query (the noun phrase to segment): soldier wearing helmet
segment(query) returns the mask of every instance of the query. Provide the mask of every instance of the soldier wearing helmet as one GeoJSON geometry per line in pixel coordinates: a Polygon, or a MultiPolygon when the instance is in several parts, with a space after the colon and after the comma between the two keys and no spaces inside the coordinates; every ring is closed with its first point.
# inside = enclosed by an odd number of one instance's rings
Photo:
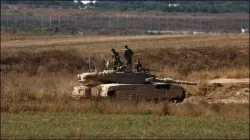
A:
{"type": "Polygon", "coordinates": [[[131,72],[132,66],[132,60],[133,52],[130,48],[129,49],[127,45],[125,45],[125,49],[124,54],[125,59],[127,62],[127,67],[129,72],[131,72]]]}
{"type": "Polygon", "coordinates": [[[116,69],[124,64],[122,62],[120,59],[119,52],[118,52],[113,48],[111,49],[112,55],[112,60],[114,64],[114,69],[116,69]]]}
{"type": "Polygon", "coordinates": [[[135,72],[140,72],[142,69],[142,64],[140,63],[140,59],[137,59],[136,63],[135,64],[135,72]]]}

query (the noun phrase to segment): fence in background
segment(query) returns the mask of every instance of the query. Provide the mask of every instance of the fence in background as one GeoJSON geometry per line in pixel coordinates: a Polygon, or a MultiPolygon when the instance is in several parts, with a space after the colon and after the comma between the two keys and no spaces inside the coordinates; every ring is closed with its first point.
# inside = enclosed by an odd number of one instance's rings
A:
{"type": "Polygon", "coordinates": [[[161,30],[170,31],[187,31],[210,32],[241,32],[241,29],[249,29],[249,17],[228,18],[228,17],[223,18],[213,17],[182,17],[184,18],[173,16],[162,17],[152,16],[112,16],[90,15],[68,16],[43,16],[20,14],[1,14],[1,27],[16,27],[14,28],[31,27],[29,28],[35,27],[44,28],[48,27],[67,28],[75,28],[98,29],[120,29],[151,30],[156,30],[163,31],[161,30]]]}

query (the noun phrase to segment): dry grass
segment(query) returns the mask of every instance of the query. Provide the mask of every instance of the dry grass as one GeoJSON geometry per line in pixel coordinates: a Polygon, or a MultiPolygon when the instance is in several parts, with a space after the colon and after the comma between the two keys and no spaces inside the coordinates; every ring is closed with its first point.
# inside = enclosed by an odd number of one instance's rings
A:
{"type": "Polygon", "coordinates": [[[52,99],[49,100],[44,97],[43,100],[38,100],[22,102],[2,102],[1,108],[2,112],[11,112],[16,113],[26,111],[31,111],[54,112],[68,112],[89,113],[93,113],[116,114],[148,114],[161,115],[159,116],[166,115],[172,115],[195,116],[213,116],[236,117],[248,117],[249,113],[249,108],[248,104],[219,104],[221,103],[211,104],[204,103],[196,104],[184,103],[180,104],[164,103],[164,102],[156,104],[152,102],[125,101],[107,100],[87,100],[77,101],[69,100],[65,98],[61,98],[60,100],[52,99]]]}
{"type": "Polygon", "coordinates": [[[125,44],[129,44],[133,49],[142,48],[155,48],[178,47],[203,47],[218,46],[223,47],[227,46],[244,47],[248,47],[249,43],[249,35],[245,34],[232,34],[210,35],[169,35],[149,36],[145,35],[135,36],[92,36],[59,36],[61,35],[55,36],[30,36],[16,35],[12,35],[8,33],[1,33],[1,48],[9,47],[17,49],[29,48],[38,49],[46,47],[51,47],[55,48],[65,46],[75,47],[79,48],[84,47],[84,48],[89,45],[95,50],[100,51],[100,46],[105,49],[113,47],[119,49],[123,48],[125,44]]]}
{"type": "MultiPolygon", "coordinates": [[[[69,96],[73,86],[77,84],[76,75],[81,72],[87,71],[88,67],[88,46],[90,49],[91,62],[91,67],[97,66],[100,71],[104,66],[105,59],[109,58],[109,50],[113,47],[122,53],[123,45],[128,44],[135,52],[134,60],[140,58],[144,67],[159,70],[163,72],[153,72],[160,77],[169,77],[182,80],[199,81],[202,79],[204,81],[213,78],[244,78],[249,76],[249,35],[224,34],[222,35],[196,35],[174,36],[147,36],[107,37],[72,37],[66,36],[44,37],[16,37],[5,35],[1,37],[1,110],[4,111],[16,112],[29,110],[34,111],[57,111],[90,112],[117,113],[147,113],[165,115],[177,115],[206,116],[215,115],[245,117],[248,115],[248,105],[236,104],[227,105],[219,104],[212,105],[205,103],[198,106],[185,103],[179,105],[162,103],[158,104],[143,102],[138,103],[109,101],[87,101],[79,102],[70,100],[69,96]]],[[[194,94],[199,93],[199,86],[189,90],[194,94]]]]}
{"type": "MultiPolygon", "coordinates": [[[[245,68],[248,68],[249,60],[248,56],[249,52],[248,48],[239,48],[235,46],[228,46],[227,48],[223,47],[215,46],[208,47],[204,47],[188,48],[189,47],[181,48],[176,48],[172,47],[161,49],[162,48],[148,49],[141,49],[138,53],[137,58],[142,58],[143,64],[150,67],[150,68],[164,71],[168,69],[170,73],[173,70],[181,74],[180,76],[184,76],[195,77],[195,72],[199,72],[199,78],[213,78],[212,75],[216,78],[219,73],[219,77],[224,76],[228,76],[223,74],[229,69],[228,75],[231,76],[238,72],[237,70],[241,69],[242,71],[247,72],[245,68]],[[213,71],[216,73],[210,75],[205,73],[213,71]],[[204,75],[206,77],[200,77],[200,75],[204,75]],[[144,57],[149,59],[145,60],[144,57]],[[163,56],[165,57],[158,57],[163,56]]],[[[249,73],[240,73],[243,75],[234,75],[239,77],[243,76],[247,77],[249,73]]]]}
{"type": "MultiPolygon", "coordinates": [[[[157,48],[147,48],[151,46],[146,46],[143,48],[133,47],[136,54],[134,57],[134,61],[139,58],[141,60],[144,67],[160,71],[155,74],[166,77],[173,77],[177,79],[189,79],[194,80],[216,78],[241,78],[248,77],[249,73],[249,49],[235,44],[226,47],[216,46],[195,47],[191,46],[181,47],[171,47],[171,46],[163,48],[160,46],[157,48]]],[[[1,54],[1,73],[4,74],[12,72],[15,73],[27,73],[33,75],[50,72],[60,72],[75,73],[75,74],[88,69],[88,50],[91,51],[91,68],[95,66],[100,70],[104,68],[105,60],[110,58],[108,51],[110,50],[100,45],[104,42],[96,42],[92,45],[88,45],[89,49],[85,47],[83,48],[78,47],[74,48],[68,47],[53,48],[47,49],[15,49],[3,48],[1,54]],[[97,51],[97,43],[99,46],[100,52],[97,51]]],[[[164,37],[162,38],[151,38],[151,40],[159,40],[163,42],[164,37]]],[[[145,38],[138,38],[137,41],[141,43],[141,42],[145,41],[145,38]]],[[[102,40],[108,42],[108,41],[112,42],[109,37],[107,40],[103,38],[102,40]]],[[[124,38],[127,39],[131,39],[130,42],[134,40],[130,38],[124,38]]],[[[79,41],[82,39],[73,39],[79,41]]],[[[121,55],[122,51],[120,51],[121,55]]]]}

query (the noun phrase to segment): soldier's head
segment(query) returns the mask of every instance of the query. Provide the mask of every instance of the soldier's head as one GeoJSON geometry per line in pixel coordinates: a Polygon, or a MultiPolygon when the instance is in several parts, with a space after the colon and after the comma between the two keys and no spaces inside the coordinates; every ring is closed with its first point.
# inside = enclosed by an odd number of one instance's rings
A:
{"type": "Polygon", "coordinates": [[[111,50],[114,54],[116,52],[114,48],[111,49],[111,50]]]}
{"type": "Polygon", "coordinates": [[[136,59],[138,60],[135,62],[140,63],[140,59],[136,59]]]}
{"type": "Polygon", "coordinates": [[[128,49],[128,47],[129,46],[125,45],[125,48],[128,49]]]}

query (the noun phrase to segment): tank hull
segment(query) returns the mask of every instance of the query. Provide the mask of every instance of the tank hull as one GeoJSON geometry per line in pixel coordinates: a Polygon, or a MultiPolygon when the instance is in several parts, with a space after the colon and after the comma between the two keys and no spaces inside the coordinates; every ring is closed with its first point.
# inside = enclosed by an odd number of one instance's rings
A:
{"type": "Polygon", "coordinates": [[[125,100],[165,100],[178,102],[182,102],[185,98],[185,89],[178,85],[162,83],[153,83],[149,84],[102,84],[94,86],[78,86],[74,87],[74,89],[71,96],[77,99],[84,98],[111,98],[125,100]]]}

